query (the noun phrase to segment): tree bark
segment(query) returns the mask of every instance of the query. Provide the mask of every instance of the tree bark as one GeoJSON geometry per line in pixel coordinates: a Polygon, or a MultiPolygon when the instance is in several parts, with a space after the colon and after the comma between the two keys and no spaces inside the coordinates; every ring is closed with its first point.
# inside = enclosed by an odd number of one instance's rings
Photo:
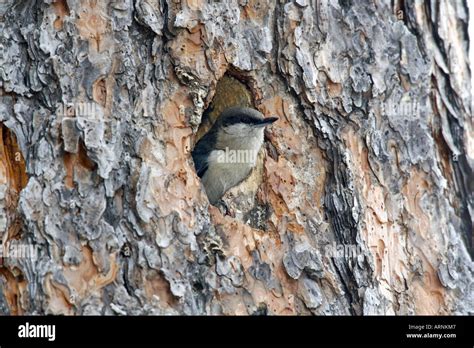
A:
{"type": "Polygon", "coordinates": [[[320,314],[474,314],[472,245],[474,148],[467,28],[467,1],[388,1],[314,0],[274,1],[256,0],[206,1],[202,0],[26,1],[5,0],[0,6],[0,159],[0,230],[4,256],[0,269],[0,314],[267,314],[271,315],[320,314]],[[266,131],[266,141],[252,176],[226,194],[227,214],[209,204],[194,168],[190,151],[223,109],[231,105],[253,106],[267,116],[276,115],[280,119],[266,131]]]}

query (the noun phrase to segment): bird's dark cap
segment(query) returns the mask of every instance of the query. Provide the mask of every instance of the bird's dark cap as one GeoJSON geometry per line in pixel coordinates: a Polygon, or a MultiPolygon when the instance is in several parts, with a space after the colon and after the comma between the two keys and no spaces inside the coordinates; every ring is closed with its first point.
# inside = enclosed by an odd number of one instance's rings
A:
{"type": "Polygon", "coordinates": [[[264,118],[262,113],[254,109],[243,107],[233,107],[225,110],[222,114],[220,118],[220,122],[223,126],[227,126],[238,123],[245,123],[250,125],[259,126],[266,126],[274,122],[279,118],[273,117],[264,118]]]}

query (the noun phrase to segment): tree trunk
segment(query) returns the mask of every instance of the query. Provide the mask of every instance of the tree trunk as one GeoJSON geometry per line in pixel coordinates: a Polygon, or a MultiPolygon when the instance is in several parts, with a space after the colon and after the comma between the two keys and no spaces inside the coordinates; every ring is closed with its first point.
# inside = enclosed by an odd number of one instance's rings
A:
{"type": "Polygon", "coordinates": [[[467,1],[400,1],[254,0],[210,1],[200,0],[28,1],[5,0],[0,6],[0,158],[0,230],[4,256],[0,270],[0,314],[354,314],[465,314],[474,312],[472,247],[474,149],[467,28],[467,1]],[[264,149],[250,178],[224,195],[227,212],[210,205],[193,165],[191,150],[222,110],[233,105],[246,105],[280,118],[266,132],[264,149]]]}

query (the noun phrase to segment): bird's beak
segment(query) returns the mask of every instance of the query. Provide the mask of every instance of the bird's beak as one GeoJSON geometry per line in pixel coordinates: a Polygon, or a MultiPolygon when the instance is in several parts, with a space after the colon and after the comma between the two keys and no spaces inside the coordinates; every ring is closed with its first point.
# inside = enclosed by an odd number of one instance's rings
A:
{"type": "Polygon", "coordinates": [[[278,120],[278,117],[268,117],[263,119],[259,122],[259,126],[266,126],[273,123],[278,120]]]}

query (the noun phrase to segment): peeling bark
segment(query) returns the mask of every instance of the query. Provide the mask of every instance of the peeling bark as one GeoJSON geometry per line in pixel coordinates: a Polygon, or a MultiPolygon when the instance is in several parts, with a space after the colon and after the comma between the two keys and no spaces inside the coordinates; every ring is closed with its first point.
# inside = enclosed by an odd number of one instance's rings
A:
{"type": "Polygon", "coordinates": [[[30,1],[5,0],[0,6],[0,233],[5,257],[0,267],[0,314],[355,314],[474,314],[472,255],[474,157],[467,28],[468,14],[466,1],[351,1],[299,0],[289,1],[235,0],[218,2],[200,0],[30,1]],[[225,195],[229,216],[209,204],[192,163],[191,150],[222,110],[231,105],[253,106],[267,116],[276,115],[280,119],[266,132],[265,145],[250,177],[225,195]],[[11,248],[20,245],[33,246],[37,257],[7,257],[11,248]]]}

